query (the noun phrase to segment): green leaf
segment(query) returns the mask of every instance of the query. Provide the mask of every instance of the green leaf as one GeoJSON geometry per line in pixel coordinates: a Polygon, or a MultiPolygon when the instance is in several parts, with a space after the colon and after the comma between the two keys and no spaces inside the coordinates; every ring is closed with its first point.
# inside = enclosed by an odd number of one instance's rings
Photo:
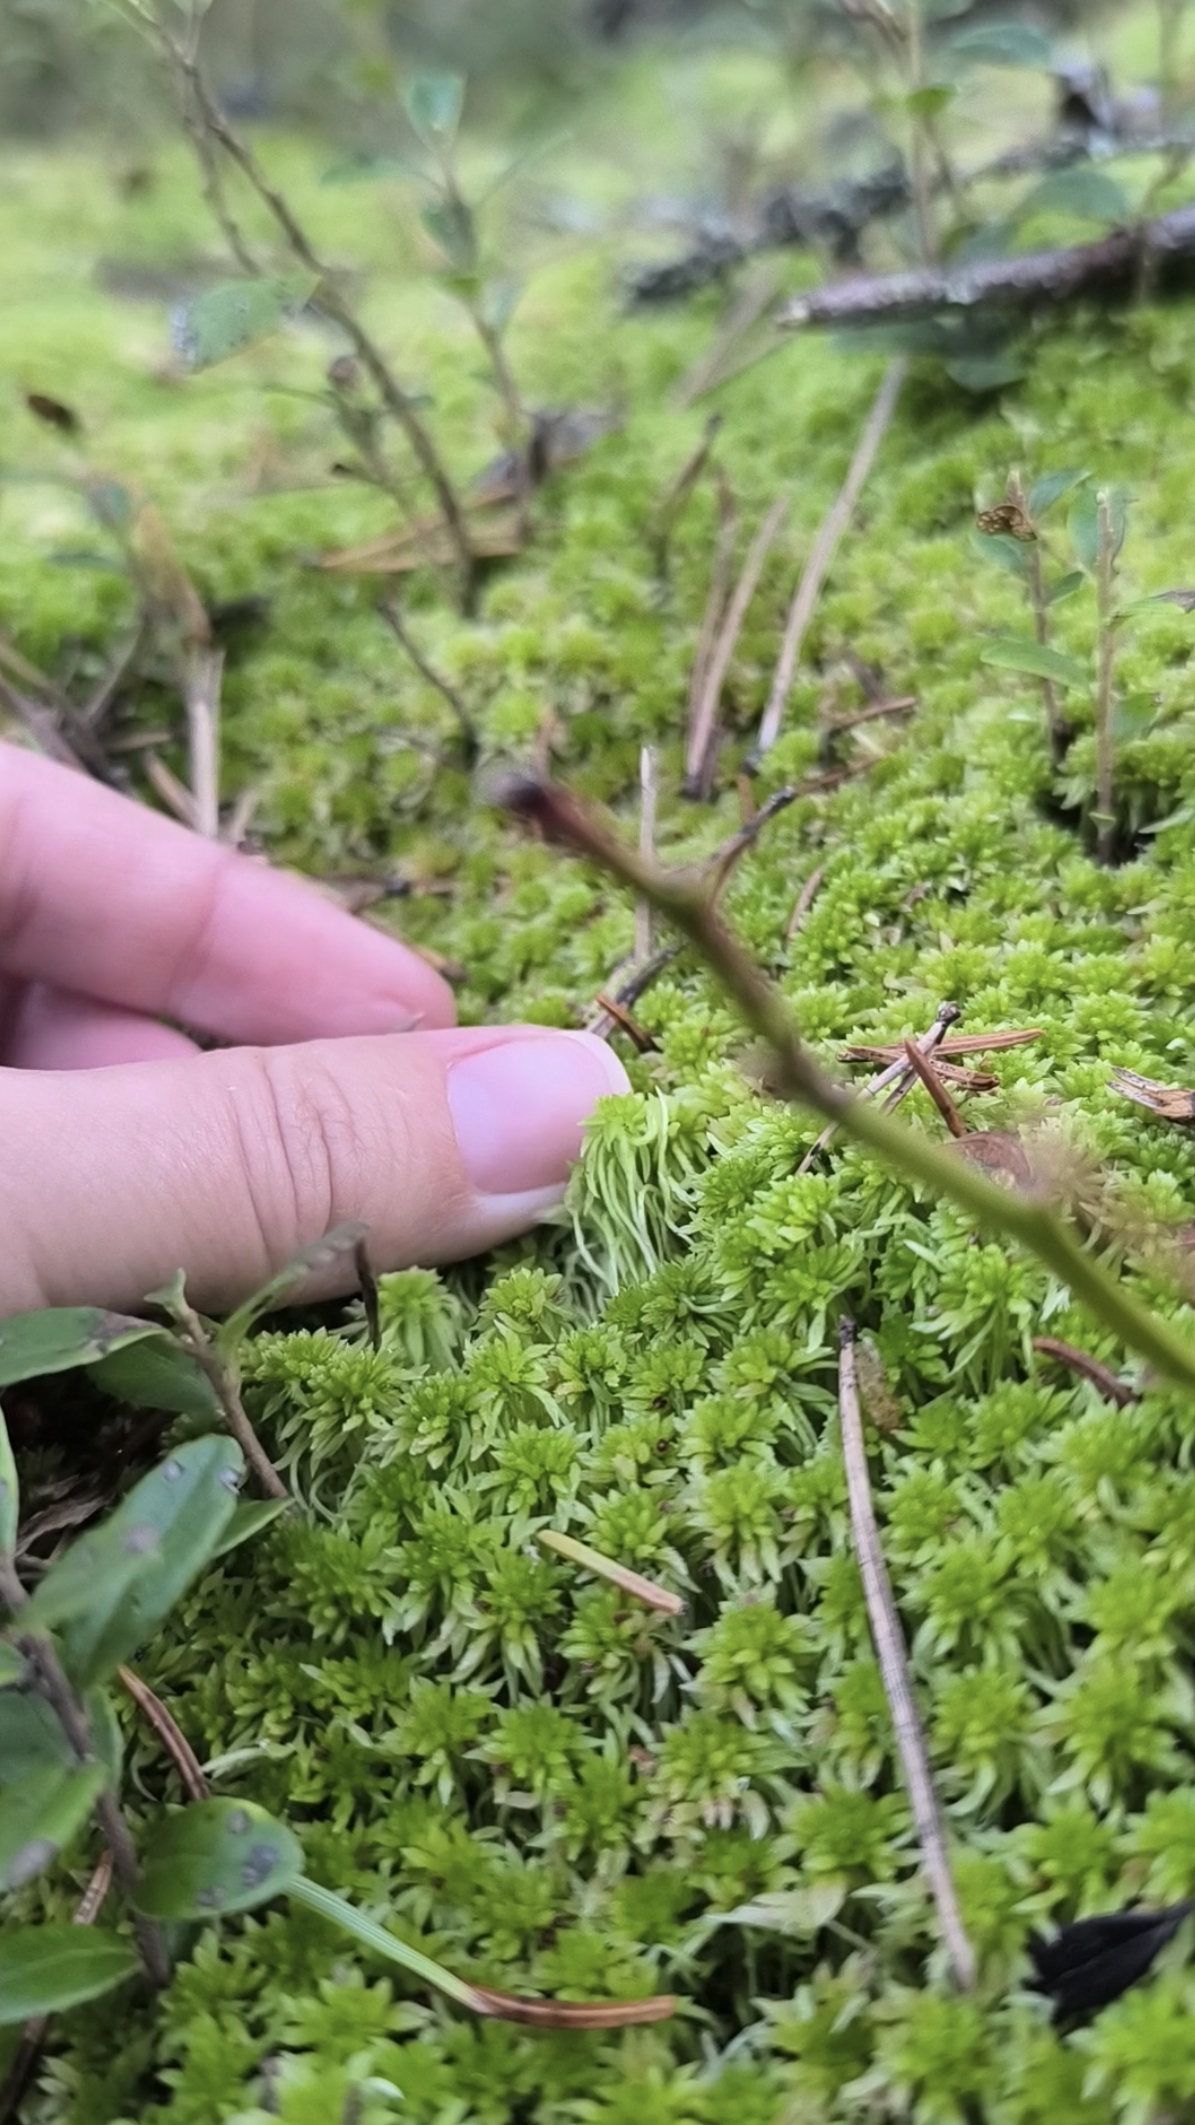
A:
{"type": "Polygon", "coordinates": [[[420,209],[420,222],[453,268],[462,273],[476,270],[477,240],[474,219],[468,204],[455,194],[428,203],[420,209]]]}
{"type": "Polygon", "coordinates": [[[735,1923],[791,1935],[813,1935],[836,1917],[848,1894],[846,1884],[837,1879],[814,1881],[804,1888],[766,1893],[725,1913],[722,1923],[735,1923]]]}
{"type": "Polygon", "coordinates": [[[67,1670],[79,1685],[97,1681],[133,1656],[210,1560],[234,1513],[237,1485],[243,1472],[243,1457],[236,1443],[224,1437],[209,1436],[187,1442],[141,1481],[101,1527],[81,1537],[75,1551],[89,1545],[101,1563],[114,1552],[121,1552],[125,1536],[134,1528],[153,1528],[159,1537],[155,1562],[114,1602],[98,1602],[90,1612],[77,1616],[64,1635],[62,1649],[67,1670]]]}
{"type": "Polygon", "coordinates": [[[447,144],[455,135],[462,111],[465,85],[462,77],[448,73],[429,73],[412,78],[403,94],[403,104],[412,127],[426,143],[447,144]]]}
{"type": "MultiPolygon", "coordinates": [[[[49,1779],[62,1769],[75,1768],[75,1759],[57,1718],[43,1698],[29,1690],[6,1695],[0,1726],[0,1788],[6,1789],[34,1775],[49,1779]]],[[[101,1690],[87,1693],[85,1705],[97,1758],[113,1784],[119,1779],[121,1761],[120,1734],[110,1702],[101,1690]]]]}
{"type": "Polygon", "coordinates": [[[487,283],[483,289],[480,304],[480,312],[483,320],[493,332],[500,336],[509,324],[523,292],[524,283],[513,277],[487,283]]]}
{"type": "Polygon", "coordinates": [[[92,1376],[106,1393],[134,1406],[164,1410],[206,1422],[220,1420],[222,1412],[216,1391],[205,1373],[169,1333],[160,1329],[157,1335],[118,1350],[92,1366],[92,1376]]]}
{"type": "Polygon", "coordinates": [[[64,1921],[30,1927],[8,1928],[0,1935],[0,2025],[18,2024],[36,2016],[58,2012],[111,1990],[136,1973],[141,1965],[135,1949],[112,1934],[64,1921]]]}
{"type": "Polygon", "coordinates": [[[0,1322],[0,1387],[94,1363],[112,1351],[162,1332],[156,1324],[95,1308],[60,1308],[13,1315],[0,1322]]]}
{"type": "Polygon", "coordinates": [[[191,370],[199,370],[213,365],[272,334],[305,306],[318,283],[314,275],[300,281],[289,279],[247,280],[219,285],[194,298],[175,313],[172,330],[174,348],[191,370]]]}
{"type": "Polygon", "coordinates": [[[302,1250],[220,1326],[215,1340],[224,1357],[233,1356],[258,1317],[281,1303],[308,1279],[354,1251],[367,1236],[368,1226],[357,1221],[347,1221],[332,1229],[322,1238],[302,1250]]]}
{"type": "Polygon", "coordinates": [[[1028,542],[1016,539],[1005,533],[986,533],[975,530],[972,534],[972,545],[980,556],[1022,580],[1028,579],[1030,564],[1028,542]]]}
{"type": "Polygon", "coordinates": [[[134,1581],[159,1563],[160,1535],[156,1527],[139,1521],[117,1529],[114,1518],[81,1536],[48,1571],[20,1616],[21,1631],[52,1630],[79,1616],[114,1610],[123,1603],[134,1581]]]}
{"type": "Polygon", "coordinates": [[[1079,488],[1073,499],[1068,518],[1068,528],[1076,557],[1089,572],[1094,572],[1097,564],[1099,536],[1098,523],[1099,493],[1106,493],[1109,510],[1114,557],[1119,555],[1126,536],[1129,492],[1120,486],[1099,490],[1089,484],[1079,488]]]}
{"type": "Polygon", "coordinates": [[[428,173],[421,165],[413,160],[388,153],[376,154],[363,153],[333,165],[321,175],[320,183],[329,187],[376,180],[391,177],[415,178],[428,181],[428,173]]]}
{"type": "Polygon", "coordinates": [[[18,1529],[20,1500],[19,1481],[6,1423],[0,1408],[0,1554],[11,1556],[15,1548],[18,1529]]]}
{"type": "Polygon", "coordinates": [[[25,1658],[16,1647],[4,1640],[0,1640],[0,1689],[5,1689],[21,1682],[25,1675],[27,1664],[25,1658]]]}
{"type": "Polygon", "coordinates": [[[906,110],[915,117],[931,119],[939,115],[956,99],[958,92],[957,87],[948,83],[930,83],[910,91],[904,99],[906,110]]]}
{"type": "Polygon", "coordinates": [[[1011,21],[983,26],[960,32],[951,39],[952,50],[976,64],[1026,68],[1048,72],[1053,66],[1053,48],[1045,33],[1027,24],[1011,21]]]}
{"type": "Polygon", "coordinates": [[[1019,204],[1020,218],[1041,213],[1059,213],[1113,227],[1121,226],[1132,217],[1132,205],[1124,188],[1106,172],[1090,166],[1079,166],[1052,173],[1040,181],[1019,204]]]}
{"type": "Polygon", "coordinates": [[[409,1946],[333,1892],[301,1876],[288,1885],[290,1899],[303,1903],[346,1931],[377,1954],[398,1964],[464,2006],[476,2008],[477,1992],[467,1982],[416,1949],[409,1946]]]}
{"type": "Polygon", "coordinates": [[[1020,380],[1025,374],[1024,362],[1013,353],[995,353],[987,355],[962,356],[946,361],[947,374],[963,389],[977,394],[996,390],[1020,380]]]}
{"type": "Polygon", "coordinates": [[[1138,691],[1123,696],[1115,702],[1112,714],[1112,735],[1117,742],[1129,742],[1147,735],[1156,721],[1160,706],[1157,696],[1150,692],[1138,691]]]}
{"type": "Polygon", "coordinates": [[[1068,598],[1085,585],[1088,579],[1083,570],[1069,571],[1047,592],[1046,605],[1053,605],[1068,598]]]}
{"type": "Polygon", "coordinates": [[[226,1531],[211,1555],[210,1562],[224,1556],[255,1536],[266,1526],[289,1509],[290,1501],[285,1499],[264,1499],[238,1502],[226,1531]]]}
{"type": "Polygon", "coordinates": [[[195,1919],[250,1909],[289,1888],[302,1869],[302,1849],[290,1829],[257,1805],[236,1800],[214,1799],[188,1805],[159,1823],[143,1848],[141,1871],[136,1894],[137,1908],[148,1916],[166,1920],[195,1919]]]}
{"type": "Polygon", "coordinates": [[[1027,499],[1028,513],[1037,522],[1063,496],[1088,477],[1085,472],[1066,469],[1045,475],[1034,484],[1027,499]]]}
{"type": "Polygon", "coordinates": [[[985,664],[1056,681],[1064,686],[1085,687],[1091,685],[1091,674],[1077,661],[1032,640],[1013,638],[998,638],[987,644],[980,659],[985,664]]]}
{"type": "Polygon", "coordinates": [[[50,1866],[83,1825],[107,1782],[107,1772],[101,1763],[60,1768],[49,1775],[41,1770],[7,1787],[0,1799],[0,1891],[13,1892],[50,1866]]]}

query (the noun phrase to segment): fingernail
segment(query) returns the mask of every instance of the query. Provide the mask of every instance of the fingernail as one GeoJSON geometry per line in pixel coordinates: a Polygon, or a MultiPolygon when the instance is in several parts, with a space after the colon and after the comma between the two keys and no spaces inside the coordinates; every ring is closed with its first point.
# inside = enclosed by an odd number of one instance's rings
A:
{"type": "Polygon", "coordinates": [[[508,1195],[564,1185],[582,1147],[584,1125],[600,1096],[629,1089],[621,1064],[605,1043],[588,1034],[535,1030],[453,1061],[448,1071],[447,1092],[457,1140],[469,1181],[479,1194],[508,1195]]]}

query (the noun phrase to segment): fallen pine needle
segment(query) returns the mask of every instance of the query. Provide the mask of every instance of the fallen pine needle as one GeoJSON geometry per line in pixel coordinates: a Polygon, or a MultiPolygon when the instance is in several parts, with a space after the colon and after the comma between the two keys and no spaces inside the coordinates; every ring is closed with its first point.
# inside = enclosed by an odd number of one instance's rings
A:
{"type": "Polygon", "coordinates": [[[156,1694],[137,1674],[125,1666],[120,1666],[117,1671],[120,1682],[158,1738],[175,1767],[188,1798],[194,1802],[209,1798],[210,1787],[195,1755],[173,1718],[156,1694]]]}
{"type": "Polygon", "coordinates": [[[651,1608],[667,1615],[676,1616],[682,1612],[684,1604],[681,1598],[638,1573],[617,1563],[572,1537],[548,1530],[540,1532],[537,1538],[543,1546],[614,1585],[651,1608]]]}
{"type": "Polygon", "coordinates": [[[1122,1380],[1100,1361],[1066,1342],[1052,1337],[1045,1336],[1033,1338],[1033,1348],[1041,1355],[1052,1358],[1091,1383],[1110,1401],[1122,1409],[1141,1399],[1139,1391],[1122,1380]]]}
{"type": "Polygon", "coordinates": [[[705,794],[714,742],[718,710],[729,665],[768,556],[791,506],[791,491],[786,489],[775,498],[751,543],[737,583],[727,605],[696,695],[689,724],[685,764],[685,789],[688,796],[705,794]]]}
{"type": "Polygon", "coordinates": [[[957,1986],[964,1991],[972,1990],[977,1978],[976,1958],[964,1925],[949,1860],[945,1827],[931,1773],[923,1730],[913,1691],[904,1637],[884,1558],[873,1504],[856,1376],[854,1323],[840,1319],[839,1410],[852,1530],[879,1667],[893,1722],[896,1741],[920,1847],[922,1864],[936,1907],[940,1930],[957,1986]]]}

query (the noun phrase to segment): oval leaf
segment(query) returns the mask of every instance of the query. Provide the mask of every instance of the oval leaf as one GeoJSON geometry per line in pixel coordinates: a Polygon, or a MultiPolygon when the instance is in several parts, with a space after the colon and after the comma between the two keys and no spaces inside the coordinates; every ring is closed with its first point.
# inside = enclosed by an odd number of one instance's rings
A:
{"type": "Polygon", "coordinates": [[[0,1798],[0,1891],[13,1892],[48,1867],[84,1824],[107,1781],[107,1772],[101,1763],[59,1769],[48,1777],[42,1770],[8,1787],[0,1798]]]}
{"type": "Polygon", "coordinates": [[[135,1579],[158,1563],[160,1532],[150,1524],[136,1522],[110,1534],[112,1521],[78,1539],[48,1571],[21,1615],[21,1631],[53,1629],[91,1611],[118,1606],[135,1579]]]}
{"type": "Polygon", "coordinates": [[[18,1527],[20,1494],[18,1477],[3,1411],[0,1409],[0,1554],[11,1555],[15,1549],[18,1527]]]}
{"type": "Polygon", "coordinates": [[[1039,519],[1063,496],[1089,477],[1085,472],[1066,469],[1045,475],[1034,484],[1028,496],[1028,510],[1032,519],[1039,519]]]}
{"type": "Polygon", "coordinates": [[[411,125],[423,140],[442,144],[452,139],[459,123],[464,98],[464,82],[461,77],[448,73],[429,73],[414,78],[408,85],[403,96],[404,106],[411,125]]]}
{"type": "Polygon", "coordinates": [[[281,1514],[288,1510],[291,1501],[287,1499],[246,1500],[237,1504],[226,1531],[211,1554],[211,1561],[224,1556],[255,1536],[281,1514]]]}
{"type": "Polygon", "coordinates": [[[1029,639],[1004,638],[991,641],[982,652],[981,661],[985,664],[1052,680],[1069,687],[1082,687],[1091,685],[1091,674],[1075,660],[1029,639]]]}
{"type": "Polygon", "coordinates": [[[155,1324],[95,1308],[63,1308],[13,1315],[0,1322],[0,1387],[94,1363],[114,1350],[162,1332],[155,1324]]]}
{"type": "Polygon", "coordinates": [[[961,32],[951,39],[952,49],[973,63],[1049,71],[1053,65],[1053,50],[1049,39],[1042,31],[1024,23],[1009,22],[987,25],[961,32]]]}
{"type": "Polygon", "coordinates": [[[1073,499],[1068,518],[1068,527],[1076,557],[1087,570],[1094,571],[1097,566],[1099,534],[1099,496],[1101,491],[1107,495],[1110,515],[1114,557],[1119,555],[1126,536],[1129,493],[1121,486],[1099,490],[1088,484],[1079,488],[1073,499]]]}
{"type": "Polygon", "coordinates": [[[136,1903],[145,1915],[164,1920],[185,1920],[247,1910],[280,1894],[301,1874],[303,1861],[300,1844],[289,1828],[261,1808],[243,1801],[216,1799],[190,1804],[161,1822],[144,1847],[136,1903]]]}
{"type": "Polygon", "coordinates": [[[0,2025],[18,2024],[39,2015],[60,2011],[108,1992],[137,1972],[141,1965],[135,1949],[113,1935],[63,1921],[34,1927],[8,1928],[0,1936],[0,2025]]]}
{"type": "MultiPolygon", "coordinates": [[[[75,1768],[75,1758],[58,1721],[44,1700],[34,1693],[21,1691],[6,1696],[0,1724],[0,1789],[6,1790],[33,1775],[49,1780],[63,1770],[75,1768]]],[[[111,1704],[103,1691],[88,1692],[85,1702],[96,1758],[105,1770],[109,1783],[117,1783],[122,1759],[120,1733],[111,1704]]]]}
{"type": "Polygon", "coordinates": [[[267,279],[229,283],[212,288],[180,308],[173,318],[172,337],[176,351],[191,370],[204,369],[267,337],[304,307],[317,284],[313,276],[300,283],[292,279],[267,279]]]}
{"type": "Polygon", "coordinates": [[[123,1554],[126,1539],[133,1529],[153,1529],[158,1537],[155,1561],[113,1601],[96,1602],[91,1610],[75,1617],[62,1639],[63,1658],[72,1677],[80,1686],[100,1679],[132,1658],[207,1563],[232,1518],[244,1460],[238,1445],[228,1438],[211,1436],[187,1442],[141,1481],[103,1525],[80,1538],[71,1555],[86,1546],[101,1568],[112,1554],[123,1554]]]}
{"type": "Polygon", "coordinates": [[[1108,226],[1121,226],[1132,217],[1132,205],[1124,188],[1106,172],[1089,166],[1054,171],[1032,189],[1019,205],[1020,217],[1047,212],[1065,214],[1108,226]]]}
{"type": "Polygon", "coordinates": [[[220,1402],[212,1384],[195,1360],[164,1330],[157,1335],[122,1347],[92,1366],[92,1376],[107,1394],[134,1406],[157,1409],[208,1422],[221,1420],[220,1402]]]}

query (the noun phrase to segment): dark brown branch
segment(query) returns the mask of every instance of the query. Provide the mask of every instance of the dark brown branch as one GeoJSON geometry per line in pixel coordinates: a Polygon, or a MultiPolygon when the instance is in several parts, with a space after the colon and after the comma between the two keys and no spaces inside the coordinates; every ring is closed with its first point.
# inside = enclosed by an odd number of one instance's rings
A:
{"type": "Polygon", "coordinates": [[[879,277],[862,277],[831,283],[793,301],[780,314],[778,322],[792,327],[891,324],[917,321],[947,313],[969,314],[996,309],[1020,313],[1092,299],[1105,308],[1134,301],[1144,273],[1157,295],[1178,294],[1195,280],[1195,206],[1189,205],[1135,227],[1121,229],[1092,243],[942,269],[920,269],[879,277]]]}
{"type": "Polygon", "coordinates": [[[1090,1382],[1110,1401],[1120,1408],[1129,1406],[1141,1398],[1139,1391],[1120,1379],[1102,1362],[1062,1340],[1046,1336],[1033,1338],[1033,1347],[1039,1354],[1051,1358],[1090,1382]]]}
{"type": "Polygon", "coordinates": [[[421,676],[448,704],[458,724],[462,751],[466,765],[472,766],[478,757],[480,742],[476,726],[459,693],[427,659],[417,645],[395,599],[383,598],[378,600],[378,613],[421,676]]]}

